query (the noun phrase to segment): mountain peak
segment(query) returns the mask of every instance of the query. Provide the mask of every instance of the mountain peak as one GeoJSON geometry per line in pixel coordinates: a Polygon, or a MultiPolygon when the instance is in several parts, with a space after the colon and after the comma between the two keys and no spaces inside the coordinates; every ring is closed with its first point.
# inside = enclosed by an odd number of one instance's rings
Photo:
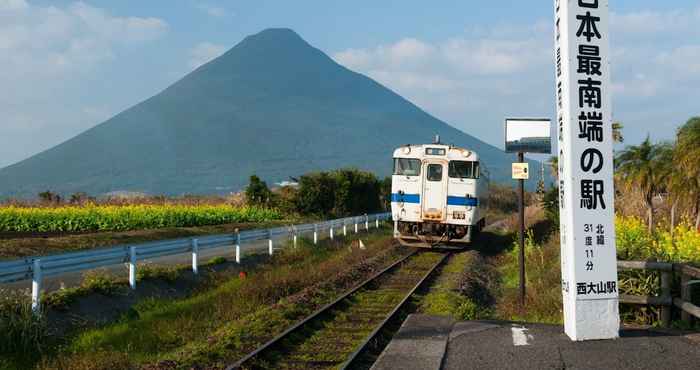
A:
{"type": "Polygon", "coordinates": [[[295,44],[304,44],[304,46],[310,46],[302,37],[293,30],[288,28],[268,28],[256,34],[251,35],[245,38],[241,45],[252,44],[265,44],[282,45],[290,43],[295,44]]]}
{"type": "Polygon", "coordinates": [[[134,106],[89,130],[57,146],[21,162],[0,170],[0,198],[10,196],[32,196],[47,189],[63,194],[81,191],[96,195],[121,190],[154,194],[219,193],[224,189],[244,189],[249,175],[255,174],[270,182],[276,182],[311,171],[348,167],[370,170],[382,176],[391,173],[391,152],[404,143],[422,143],[437,134],[455,144],[478,152],[491,171],[493,180],[510,181],[510,156],[436,119],[385,87],[366,77],[340,66],[324,53],[306,42],[295,31],[285,28],[273,28],[251,35],[223,55],[198,68],[160,93],[134,106]]]}

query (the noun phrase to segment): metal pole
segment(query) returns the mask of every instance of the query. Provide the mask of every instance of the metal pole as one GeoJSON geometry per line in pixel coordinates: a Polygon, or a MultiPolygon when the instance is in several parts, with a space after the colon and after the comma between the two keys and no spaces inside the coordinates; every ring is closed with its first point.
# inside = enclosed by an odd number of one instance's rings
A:
{"type": "Polygon", "coordinates": [[[314,228],[313,239],[314,244],[317,244],[318,239],[317,236],[317,224],[314,224],[314,228]]]}
{"type": "Polygon", "coordinates": [[[41,306],[40,298],[42,278],[42,273],[41,268],[40,259],[35,259],[33,265],[33,269],[32,292],[32,310],[34,314],[40,314],[41,306]]]}
{"type": "Polygon", "coordinates": [[[335,239],[334,238],[334,227],[333,223],[330,224],[329,235],[331,240],[335,239]]]}
{"type": "Polygon", "coordinates": [[[346,221],[344,221],[343,224],[343,236],[347,236],[347,228],[346,221]]]}
{"type": "MultiPolygon", "coordinates": [[[[519,187],[519,222],[520,226],[519,241],[519,245],[520,249],[519,254],[519,276],[520,284],[519,288],[520,292],[520,304],[524,309],[525,303],[526,290],[525,273],[525,211],[524,188],[524,179],[518,179],[519,187]]],[[[524,162],[524,152],[518,152],[518,162],[524,162]]]]}
{"type": "Polygon", "coordinates": [[[129,263],[129,284],[131,289],[136,289],[136,264],[137,260],[136,251],[136,247],[132,245],[129,249],[130,262],[129,263]]]}
{"type": "Polygon", "coordinates": [[[369,231],[369,218],[367,214],[365,214],[365,230],[369,231]]]}

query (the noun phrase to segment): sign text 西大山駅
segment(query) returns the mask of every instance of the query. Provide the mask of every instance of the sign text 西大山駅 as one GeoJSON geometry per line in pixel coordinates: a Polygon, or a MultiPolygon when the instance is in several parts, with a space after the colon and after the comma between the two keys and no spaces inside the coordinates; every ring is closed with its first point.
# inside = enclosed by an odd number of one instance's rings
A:
{"type": "Polygon", "coordinates": [[[613,155],[609,53],[608,0],[555,0],[555,44],[557,128],[559,148],[559,172],[562,285],[564,304],[565,331],[572,340],[606,339],[618,337],[619,325],[617,276],[614,223],[613,155]]]}

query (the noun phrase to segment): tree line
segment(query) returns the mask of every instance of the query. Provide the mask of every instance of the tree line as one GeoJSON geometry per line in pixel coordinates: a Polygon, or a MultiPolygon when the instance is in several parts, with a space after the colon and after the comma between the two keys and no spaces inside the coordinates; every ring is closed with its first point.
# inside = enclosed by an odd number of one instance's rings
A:
{"type": "MultiPolygon", "coordinates": [[[[641,202],[646,210],[647,226],[649,231],[653,232],[656,222],[656,206],[655,199],[670,201],[669,218],[670,231],[673,230],[678,220],[678,210],[682,206],[693,220],[696,229],[700,229],[700,117],[693,117],[677,129],[674,141],[652,142],[649,136],[640,144],[627,146],[616,154],[614,159],[615,171],[616,197],[636,197],[636,201],[641,202]]],[[[554,188],[545,195],[543,203],[549,217],[558,221],[558,189],[554,188]]],[[[616,122],[613,127],[614,139],[617,143],[623,143],[622,124],[616,122]]],[[[552,157],[550,161],[553,175],[558,173],[558,157],[552,157]]]]}
{"type": "Polygon", "coordinates": [[[249,204],[263,205],[278,208],[284,212],[327,217],[343,217],[367,213],[376,213],[389,209],[391,188],[391,178],[379,179],[372,173],[354,169],[338,169],[340,170],[314,172],[306,174],[300,177],[296,186],[285,186],[273,192],[258,176],[252,175],[245,191],[246,199],[249,204]]]}

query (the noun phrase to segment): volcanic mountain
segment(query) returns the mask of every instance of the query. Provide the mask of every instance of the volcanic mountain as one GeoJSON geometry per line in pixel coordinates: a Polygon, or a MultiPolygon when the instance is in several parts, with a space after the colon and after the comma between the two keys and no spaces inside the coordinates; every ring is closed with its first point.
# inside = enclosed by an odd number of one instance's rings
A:
{"type": "MultiPolygon", "coordinates": [[[[250,174],[256,174],[270,183],[286,180],[309,171],[351,167],[370,170],[381,176],[390,175],[393,149],[406,143],[428,143],[438,133],[444,142],[478,151],[496,182],[510,179],[510,165],[514,157],[433,117],[402,97],[371,79],[341,66],[289,29],[268,29],[245,39],[226,53],[197,69],[156,95],[63,143],[20,162],[0,170],[0,196],[33,196],[46,189],[66,195],[80,191],[95,195],[118,191],[127,191],[174,195],[189,193],[207,194],[234,191],[244,188],[250,174]]],[[[499,124],[484,121],[473,126],[499,124]]]]}

